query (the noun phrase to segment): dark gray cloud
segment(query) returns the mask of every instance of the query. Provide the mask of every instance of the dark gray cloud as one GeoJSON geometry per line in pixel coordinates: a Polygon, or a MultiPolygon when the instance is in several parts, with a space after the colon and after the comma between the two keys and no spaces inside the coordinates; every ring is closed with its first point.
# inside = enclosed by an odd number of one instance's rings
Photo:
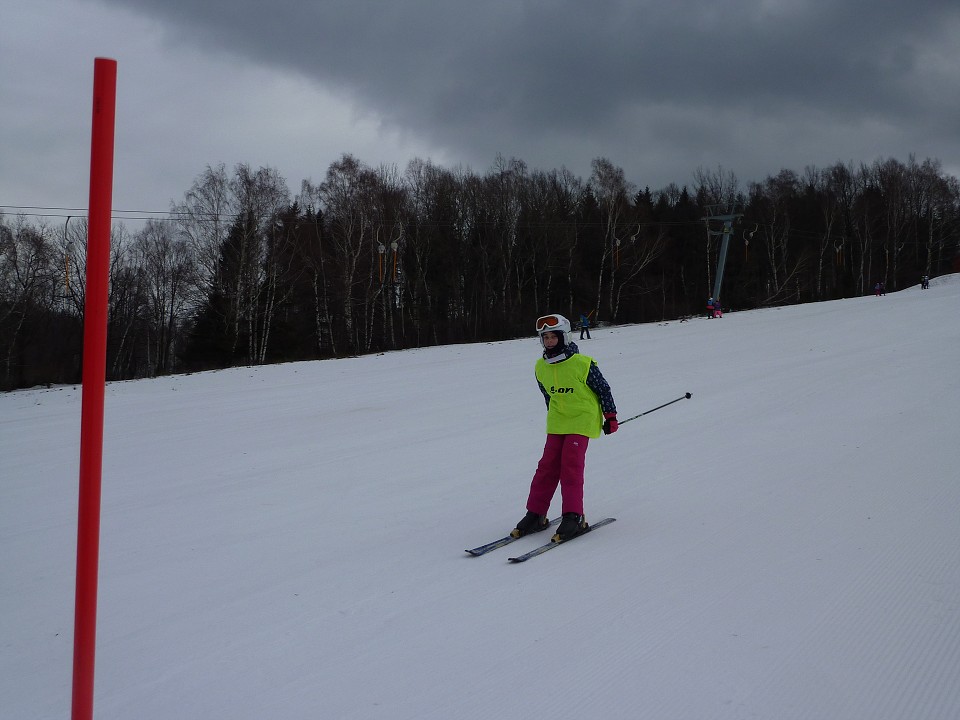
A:
{"type": "Polygon", "coordinates": [[[465,162],[487,166],[498,152],[518,157],[537,167],[588,167],[589,159],[601,153],[628,167],[637,181],[649,172],[654,182],[685,181],[702,160],[720,163],[742,176],[776,172],[780,168],[891,156],[956,154],[960,101],[960,5],[954,2],[751,0],[681,0],[669,3],[628,0],[454,0],[317,2],[310,0],[272,2],[109,0],[162,20],[178,41],[221,50],[290,69],[343,90],[391,124],[412,130],[465,162]],[[873,138],[864,135],[870,125],[885,128],[873,138]]]}
{"type": "Polygon", "coordinates": [[[630,181],[656,189],[670,183],[689,184],[697,168],[732,170],[744,184],[789,169],[889,158],[938,158],[950,174],[960,175],[960,10],[957,0],[675,0],[669,3],[646,0],[275,0],[269,3],[250,0],[0,0],[0,98],[0,147],[5,173],[0,178],[0,203],[85,203],[85,135],[89,112],[89,70],[94,54],[119,59],[117,206],[159,208],[178,198],[206,165],[246,163],[278,167],[295,193],[304,178],[319,179],[340,153],[350,152],[372,166],[424,157],[485,172],[500,155],[519,158],[535,169],[566,168],[587,177],[592,159],[603,155],[622,167],[630,181]]]}
{"type": "MultiPolygon", "coordinates": [[[[256,56],[227,52],[140,11],[81,0],[0,0],[0,213],[36,215],[61,228],[67,215],[78,215],[88,202],[92,74],[95,57],[111,57],[118,61],[116,135],[113,208],[162,214],[171,200],[179,200],[207,165],[267,165],[280,171],[296,193],[303,178],[321,177],[329,164],[345,151],[374,162],[403,164],[413,156],[446,160],[411,131],[388,125],[371,108],[364,111],[330,88],[274,63],[261,63],[256,56]]],[[[124,219],[148,213],[123,213],[124,219]]]]}

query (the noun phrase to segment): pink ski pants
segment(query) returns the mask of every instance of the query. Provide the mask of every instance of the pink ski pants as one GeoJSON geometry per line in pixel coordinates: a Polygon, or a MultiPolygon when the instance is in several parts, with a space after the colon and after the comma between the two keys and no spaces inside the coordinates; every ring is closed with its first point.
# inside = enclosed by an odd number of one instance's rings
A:
{"type": "Polygon", "coordinates": [[[589,440],[586,436],[575,434],[560,435],[548,433],[542,457],[532,480],[526,509],[541,515],[546,515],[558,484],[561,488],[563,513],[572,512],[583,514],[583,495],[585,456],[589,440]]]}

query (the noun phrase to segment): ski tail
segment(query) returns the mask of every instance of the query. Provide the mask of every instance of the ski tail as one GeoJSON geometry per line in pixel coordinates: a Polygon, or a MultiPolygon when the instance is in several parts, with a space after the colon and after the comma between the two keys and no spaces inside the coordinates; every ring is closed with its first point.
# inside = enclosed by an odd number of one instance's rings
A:
{"type": "MultiPolygon", "coordinates": [[[[487,553],[509,544],[519,539],[509,535],[491,542],[471,549],[465,551],[472,556],[479,556],[487,553]]],[[[559,523],[562,518],[559,517],[549,521],[547,528],[551,527],[559,523]]],[[[529,535],[521,536],[526,537],[529,535]]]]}

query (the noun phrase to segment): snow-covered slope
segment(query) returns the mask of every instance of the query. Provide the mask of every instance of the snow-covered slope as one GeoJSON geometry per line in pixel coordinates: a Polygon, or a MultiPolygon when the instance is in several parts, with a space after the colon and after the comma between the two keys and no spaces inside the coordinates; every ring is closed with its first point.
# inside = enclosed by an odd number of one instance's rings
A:
{"type": "MultiPolygon", "coordinates": [[[[538,535],[477,559],[462,550],[503,535],[518,521],[543,441],[544,406],[533,379],[537,340],[442,347],[342,360],[237,369],[107,386],[95,716],[102,720],[326,719],[477,720],[520,716],[622,719],[952,720],[960,716],[960,277],[934,278],[930,289],[679,322],[599,329],[580,349],[595,357],[612,387],[623,419],[690,392],[693,397],[624,425],[618,434],[593,441],[587,456],[587,519],[615,516],[618,522],[520,566],[505,559],[546,539],[538,535]]],[[[13,720],[65,718],[70,710],[80,388],[62,387],[0,394],[0,716],[13,720]]]]}

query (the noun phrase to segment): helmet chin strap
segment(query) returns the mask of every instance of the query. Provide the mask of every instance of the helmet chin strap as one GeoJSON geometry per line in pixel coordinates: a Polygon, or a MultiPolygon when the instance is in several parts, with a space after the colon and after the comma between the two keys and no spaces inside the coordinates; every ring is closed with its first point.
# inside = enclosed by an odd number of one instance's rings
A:
{"type": "Polygon", "coordinates": [[[544,351],[544,357],[545,361],[550,364],[559,362],[565,360],[567,357],[566,347],[562,348],[558,347],[550,351],[544,351]]]}

